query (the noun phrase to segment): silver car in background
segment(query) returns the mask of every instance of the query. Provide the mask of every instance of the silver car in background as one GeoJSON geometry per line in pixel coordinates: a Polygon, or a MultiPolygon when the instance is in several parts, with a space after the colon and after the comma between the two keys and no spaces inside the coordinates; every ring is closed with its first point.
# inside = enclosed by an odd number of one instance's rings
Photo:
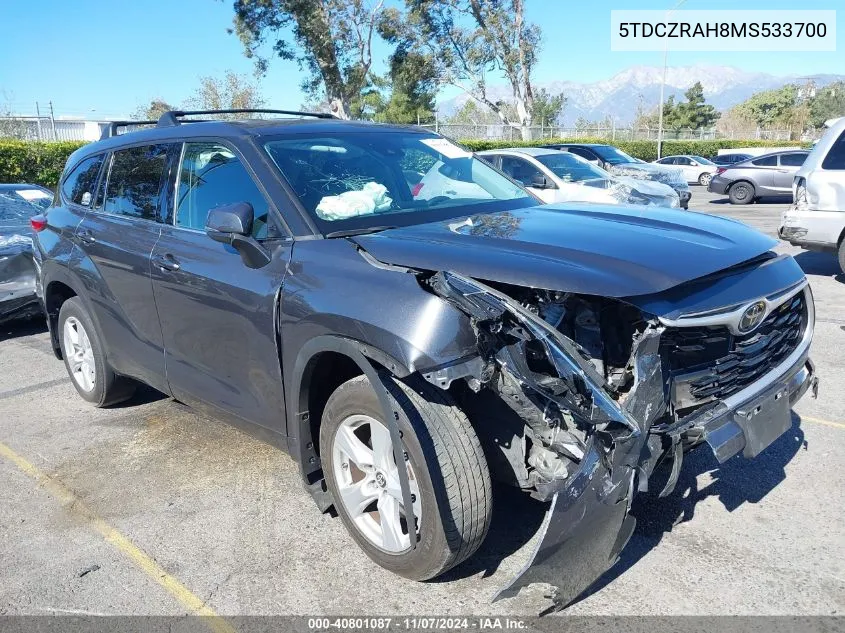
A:
{"type": "Polygon", "coordinates": [[[771,153],[743,161],[728,167],[719,167],[708,185],[709,192],[728,196],[732,204],[748,204],[762,196],[792,196],[792,187],[794,176],[809,155],[809,151],[796,149],[771,153]]]}
{"type": "Polygon", "coordinates": [[[794,180],[794,203],[783,213],[779,230],[780,237],[794,245],[810,250],[836,253],[841,270],[845,274],[845,117],[828,123],[829,129],[818,142],[801,168],[796,172],[794,180]]]}

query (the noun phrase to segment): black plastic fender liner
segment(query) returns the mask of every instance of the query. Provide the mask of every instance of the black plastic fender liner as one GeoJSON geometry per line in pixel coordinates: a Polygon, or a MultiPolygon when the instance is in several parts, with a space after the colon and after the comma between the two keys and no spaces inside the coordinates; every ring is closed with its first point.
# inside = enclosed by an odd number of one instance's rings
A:
{"type": "MultiPolygon", "coordinates": [[[[416,525],[416,517],[414,516],[407,468],[402,467],[405,463],[398,423],[400,412],[393,406],[388,392],[383,383],[382,377],[364,352],[373,353],[367,345],[348,339],[327,336],[314,339],[312,343],[319,346],[320,351],[331,351],[343,354],[355,362],[367,378],[376,394],[384,415],[384,421],[390,433],[394,457],[398,468],[400,488],[402,493],[403,504],[407,514],[406,519],[409,525],[416,525]]],[[[305,456],[302,451],[298,451],[301,470],[304,476],[308,468],[304,462],[305,456]]],[[[306,424],[308,421],[308,415],[300,414],[296,417],[306,424]]],[[[416,539],[411,539],[412,549],[417,547],[416,539]]],[[[307,477],[303,477],[307,487],[307,477]]]]}

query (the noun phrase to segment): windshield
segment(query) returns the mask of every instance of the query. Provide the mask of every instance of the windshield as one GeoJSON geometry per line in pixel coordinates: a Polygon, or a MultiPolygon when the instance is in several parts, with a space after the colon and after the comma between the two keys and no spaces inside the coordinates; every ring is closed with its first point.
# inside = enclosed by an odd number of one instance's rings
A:
{"type": "Polygon", "coordinates": [[[702,165],[713,165],[716,163],[714,163],[708,159],[700,156],[696,156],[694,155],[690,157],[690,158],[702,165]]]}
{"type": "Polygon", "coordinates": [[[611,177],[608,172],[573,154],[566,152],[560,152],[552,154],[534,156],[537,160],[545,166],[564,182],[578,182],[596,179],[606,179],[611,177]]]}
{"type": "Polygon", "coordinates": [[[365,133],[334,134],[330,136],[282,138],[265,141],[265,149],[290,184],[302,205],[325,233],[386,226],[402,226],[458,217],[464,215],[534,206],[538,202],[521,188],[469,152],[444,138],[403,131],[374,131],[365,133]]]}
{"type": "Polygon", "coordinates": [[[593,148],[605,162],[612,164],[630,163],[643,162],[627,154],[623,151],[613,146],[597,146],[593,148]]]}

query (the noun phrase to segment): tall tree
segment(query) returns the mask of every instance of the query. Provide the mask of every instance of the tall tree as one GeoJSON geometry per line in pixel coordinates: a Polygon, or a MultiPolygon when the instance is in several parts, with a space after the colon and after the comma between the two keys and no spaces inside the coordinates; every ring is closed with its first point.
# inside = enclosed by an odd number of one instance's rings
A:
{"type": "Polygon", "coordinates": [[[403,20],[402,35],[434,63],[439,84],[456,86],[493,111],[503,123],[522,129],[523,138],[529,138],[534,111],[535,99],[531,76],[540,44],[540,28],[525,21],[523,0],[406,0],[407,12],[403,20]],[[499,73],[509,82],[516,113],[510,114],[500,101],[488,95],[487,77],[492,73],[499,73]]]}
{"type": "Polygon", "coordinates": [[[676,130],[709,128],[719,119],[720,113],[711,105],[705,103],[703,88],[700,82],[697,82],[685,92],[685,101],[676,103],[671,95],[664,105],[664,125],[668,128],[676,130]]]}
{"type": "Polygon", "coordinates": [[[139,106],[133,114],[133,118],[137,120],[156,120],[164,113],[168,111],[177,109],[172,106],[164,100],[160,98],[154,98],[145,106],[139,106]]]}
{"type": "Polygon", "coordinates": [[[797,88],[793,85],[787,85],[777,89],[769,90],[756,93],[743,102],[735,106],[737,114],[750,120],[760,126],[787,125],[794,115],[794,110],[797,104],[797,88]]]}
{"type": "Polygon", "coordinates": [[[543,88],[536,92],[534,99],[534,109],[532,115],[532,120],[534,124],[548,127],[556,125],[564,109],[566,98],[563,93],[553,94],[549,93],[547,89],[543,88]]]}
{"type": "Polygon", "coordinates": [[[845,116],[845,81],[837,81],[821,89],[817,89],[815,95],[810,99],[809,108],[809,118],[808,122],[811,127],[817,128],[821,128],[827,120],[845,116]]]}
{"type": "Polygon", "coordinates": [[[333,113],[342,118],[350,118],[354,101],[358,100],[372,82],[372,44],[384,15],[383,0],[235,0],[234,30],[244,44],[246,56],[256,59],[256,68],[259,73],[266,71],[270,59],[263,55],[264,45],[270,43],[274,54],[284,60],[296,61],[307,74],[302,87],[311,100],[320,101],[324,98],[328,102],[333,113]]]}
{"type": "Polygon", "coordinates": [[[200,78],[200,85],[193,95],[187,102],[188,107],[193,107],[199,109],[239,109],[260,108],[264,103],[256,83],[252,81],[245,75],[240,75],[228,70],[223,77],[214,77],[208,76],[200,78]]]}
{"type": "Polygon", "coordinates": [[[453,125],[490,125],[500,123],[500,118],[489,108],[472,99],[467,99],[460,108],[459,108],[447,119],[446,123],[453,125]]]}
{"type": "Polygon", "coordinates": [[[381,121],[404,124],[429,122],[434,119],[436,88],[436,77],[434,64],[431,59],[400,46],[391,56],[389,78],[391,87],[390,96],[383,109],[376,118],[381,121]]]}

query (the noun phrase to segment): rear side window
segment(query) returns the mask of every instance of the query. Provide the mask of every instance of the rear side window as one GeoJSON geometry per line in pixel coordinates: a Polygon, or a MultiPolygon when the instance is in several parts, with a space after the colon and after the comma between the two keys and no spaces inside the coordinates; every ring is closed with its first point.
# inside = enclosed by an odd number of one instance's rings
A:
{"type": "Polygon", "coordinates": [[[155,221],[160,204],[167,163],[169,145],[150,145],[123,149],[114,152],[110,169],[103,208],[104,212],[155,221]]]}
{"type": "Polygon", "coordinates": [[[257,239],[275,236],[269,229],[268,222],[269,205],[245,167],[231,149],[218,142],[186,143],[180,173],[175,219],[176,226],[204,230],[208,211],[216,207],[237,202],[249,202],[254,209],[253,236],[257,239]]]}
{"type": "Polygon", "coordinates": [[[845,170],[845,132],[843,132],[832,146],[822,163],[822,169],[829,170],[845,170]]]}
{"type": "Polygon", "coordinates": [[[596,160],[597,156],[591,151],[583,148],[577,147],[572,147],[568,148],[569,152],[590,160],[596,160]]]}
{"type": "Polygon", "coordinates": [[[751,161],[755,166],[777,166],[777,156],[769,156],[761,158],[751,161]]]}
{"type": "Polygon", "coordinates": [[[87,207],[91,205],[100,169],[104,159],[104,155],[98,155],[83,160],[67,175],[61,187],[62,195],[66,202],[87,207]]]}
{"type": "Polygon", "coordinates": [[[806,159],[807,155],[802,153],[795,153],[791,154],[787,154],[781,155],[780,160],[780,164],[783,166],[801,166],[806,159]]]}

